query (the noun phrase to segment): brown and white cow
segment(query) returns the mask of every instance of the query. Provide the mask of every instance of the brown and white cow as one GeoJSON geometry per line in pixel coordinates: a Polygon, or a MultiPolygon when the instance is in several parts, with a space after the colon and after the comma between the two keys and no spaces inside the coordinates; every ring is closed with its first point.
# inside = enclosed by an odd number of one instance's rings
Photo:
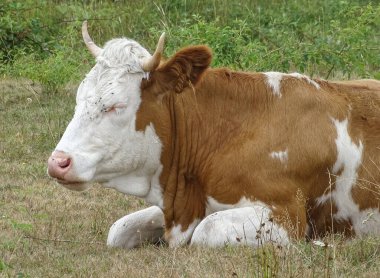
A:
{"type": "Polygon", "coordinates": [[[102,48],[95,46],[87,32],[87,24],[83,23],[82,31],[86,45],[96,58],[97,63],[78,87],[75,114],[48,162],[48,174],[71,190],[85,190],[91,182],[98,182],[121,192],[143,198],[154,206],[119,219],[111,228],[108,239],[109,246],[135,247],[146,239],[156,240],[163,235],[171,247],[188,243],[220,246],[227,243],[256,245],[268,241],[287,244],[291,239],[322,236],[331,231],[352,235],[380,235],[380,82],[372,80],[348,82],[332,82],[311,79],[298,73],[286,74],[276,72],[252,73],[210,68],[211,52],[206,46],[193,46],[182,49],[165,62],[161,61],[163,46],[163,35],[153,56],[137,42],[124,38],[111,40],[102,48]]]}

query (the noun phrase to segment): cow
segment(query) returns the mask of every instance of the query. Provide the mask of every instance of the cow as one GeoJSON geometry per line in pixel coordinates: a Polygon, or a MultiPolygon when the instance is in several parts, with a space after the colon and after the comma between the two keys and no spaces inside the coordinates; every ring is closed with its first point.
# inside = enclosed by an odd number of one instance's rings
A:
{"type": "Polygon", "coordinates": [[[140,197],[152,206],[119,219],[109,230],[107,245],[129,248],[140,246],[145,240],[153,242],[164,239],[171,248],[188,244],[218,247],[226,244],[258,246],[270,242],[285,246],[293,240],[305,238],[320,238],[329,233],[339,233],[349,236],[380,235],[380,82],[375,80],[340,81],[336,82],[316,79],[297,73],[265,72],[261,73],[232,71],[226,68],[211,68],[212,54],[208,46],[189,46],[180,50],[167,60],[163,60],[164,34],[160,38],[153,56],[136,41],[125,38],[112,39],[102,48],[96,45],[88,34],[87,21],[82,24],[82,33],[85,44],[96,59],[95,65],[80,84],[77,91],[75,114],[48,160],[48,174],[59,183],[72,190],[83,191],[95,182],[129,195],[140,197]]]}

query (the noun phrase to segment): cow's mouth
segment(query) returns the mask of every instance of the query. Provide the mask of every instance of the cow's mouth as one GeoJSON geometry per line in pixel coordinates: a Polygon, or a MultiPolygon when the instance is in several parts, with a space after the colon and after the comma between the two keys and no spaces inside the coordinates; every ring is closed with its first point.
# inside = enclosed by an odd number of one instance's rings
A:
{"type": "Polygon", "coordinates": [[[71,181],[59,179],[55,179],[59,184],[66,185],[77,185],[84,184],[84,182],[80,181],[71,181]]]}
{"type": "Polygon", "coordinates": [[[87,182],[81,181],[73,181],[58,179],[56,177],[55,181],[61,185],[67,188],[68,189],[77,191],[81,191],[85,190],[89,187],[87,182]]]}
{"type": "Polygon", "coordinates": [[[59,179],[56,178],[55,181],[64,187],[71,190],[78,191],[83,191],[88,189],[89,188],[89,184],[87,182],[81,181],[71,181],[59,179]]]}

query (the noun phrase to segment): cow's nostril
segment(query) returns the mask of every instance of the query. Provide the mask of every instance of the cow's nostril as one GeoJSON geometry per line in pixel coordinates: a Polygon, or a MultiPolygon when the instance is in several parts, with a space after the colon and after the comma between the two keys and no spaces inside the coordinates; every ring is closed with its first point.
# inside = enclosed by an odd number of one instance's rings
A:
{"type": "Polygon", "coordinates": [[[65,175],[69,172],[72,165],[72,158],[67,154],[63,152],[58,151],[54,151],[48,160],[48,173],[51,177],[56,178],[60,180],[64,180],[65,179],[65,175]]]}
{"type": "Polygon", "coordinates": [[[71,161],[72,160],[68,158],[66,159],[62,159],[62,160],[58,162],[59,167],[62,168],[66,168],[70,165],[71,161]]]}

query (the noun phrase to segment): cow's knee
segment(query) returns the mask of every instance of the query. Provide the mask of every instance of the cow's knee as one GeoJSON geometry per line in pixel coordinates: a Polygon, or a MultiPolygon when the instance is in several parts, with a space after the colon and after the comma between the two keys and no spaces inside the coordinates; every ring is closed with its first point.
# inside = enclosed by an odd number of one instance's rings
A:
{"type": "Polygon", "coordinates": [[[164,233],[164,215],[162,210],[156,206],[151,206],[151,207],[132,213],[121,218],[114,223],[111,227],[108,234],[107,245],[111,247],[120,247],[129,249],[137,247],[146,242],[154,243],[159,241],[162,237],[164,233]]]}
{"type": "Polygon", "coordinates": [[[198,225],[193,234],[191,241],[191,245],[199,245],[215,247],[220,247],[226,245],[239,245],[260,246],[265,243],[269,242],[273,242],[280,245],[286,245],[289,241],[288,234],[284,228],[273,222],[273,220],[270,216],[270,210],[265,206],[258,205],[253,207],[236,208],[222,211],[216,212],[208,216],[198,225]]]}

